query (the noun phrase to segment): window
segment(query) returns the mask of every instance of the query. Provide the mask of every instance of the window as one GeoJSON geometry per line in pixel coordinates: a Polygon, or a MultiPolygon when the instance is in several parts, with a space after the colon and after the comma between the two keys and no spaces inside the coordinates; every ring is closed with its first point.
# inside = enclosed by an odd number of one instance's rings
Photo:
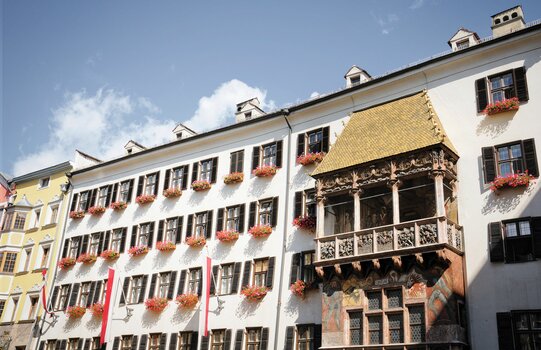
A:
{"type": "Polygon", "coordinates": [[[218,294],[222,294],[223,295],[227,294],[231,294],[232,290],[233,279],[234,273],[234,264],[224,264],[226,265],[221,265],[220,270],[220,280],[219,284],[220,288],[218,294]]]}
{"type": "Polygon", "coordinates": [[[99,350],[101,348],[100,343],[100,337],[95,337],[86,341],[88,341],[92,342],[90,344],[90,349],[88,350],[99,350]]]}
{"type": "Polygon", "coordinates": [[[202,181],[206,181],[211,182],[212,168],[212,161],[210,160],[206,160],[208,161],[203,161],[201,162],[200,179],[202,181]]]}
{"type": "Polygon", "coordinates": [[[15,220],[14,222],[13,229],[18,230],[24,230],[25,223],[26,219],[26,213],[22,213],[18,212],[16,213],[15,214],[15,220]]]}
{"type": "Polygon", "coordinates": [[[212,330],[211,339],[211,350],[225,350],[225,330],[212,330]]]}
{"type": "Polygon", "coordinates": [[[192,174],[192,182],[198,180],[203,181],[207,181],[210,183],[215,183],[216,181],[217,172],[218,158],[216,157],[209,159],[203,160],[199,162],[195,162],[193,165],[192,174]]]}
{"type": "Polygon", "coordinates": [[[77,305],[85,307],[90,304],[89,302],[89,298],[91,283],[89,282],[83,282],[85,283],[81,283],[80,294],[79,301],[77,305]]]}
{"type": "Polygon", "coordinates": [[[86,211],[88,209],[89,201],[89,191],[84,191],[79,194],[78,205],[78,210],[86,211]]]}
{"type": "Polygon", "coordinates": [[[177,233],[179,235],[181,234],[179,230],[179,219],[177,218],[170,218],[172,219],[167,219],[165,225],[166,225],[165,230],[165,234],[164,241],[176,242],[180,241],[180,237],[177,237],[177,233]]]}
{"type": "Polygon", "coordinates": [[[150,245],[152,244],[151,239],[151,226],[153,230],[153,224],[155,223],[146,223],[139,225],[137,232],[137,236],[135,245],[150,245]]]}
{"type": "Polygon", "coordinates": [[[193,269],[188,270],[188,284],[187,293],[194,294],[199,294],[200,287],[201,281],[201,276],[202,272],[201,268],[197,268],[193,269]]]}
{"type": "MultiPolygon", "coordinates": [[[[55,350],[56,348],[56,342],[58,341],[54,340],[47,340],[46,345],[46,350],[55,350]]],[[[58,342],[60,342],[59,340],[58,342]]]]}
{"type": "Polygon", "coordinates": [[[192,344],[193,332],[180,332],[179,337],[179,341],[178,350],[191,350],[192,348],[192,344]]]}
{"type": "Polygon", "coordinates": [[[300,191],[295,193],[295,199],[294,197],[295,202],[294,213],[295,218],[299,217],[304,216],[316,217],[317,212],[317,208],[316,193],[315,189],[309,189],[311,190],[300,191]]]}
{"type": "Polygon", "coordinates": [[[425,342],[425,321],[424,306],[408,306],[409,314],[410,340],[410,342],[425,342]]]}
{"type": "Polygon", "coordinates": [[[40,226],[41,210],[42,209],[35,209],[34,212],[34,221],[32,225],[35,228],[40,226]]]}
{"type": "Polygon", "coordinates": [[[78,343],[79,339],[77,338],[70,338],[68,341],[68,345],[67,350],[77,350],[78,348],[78,343]]]}
{"type": "Polygon", "coordinates": [[[311,325],[299,325],[297,328],[297,349],[300,350],[313,350],[314,348],[314,327],[311,325]]]}
{"type": "Polygon", "coordinates": [[[88,249],[88,253],[91,254],[98,255],[98,253],[100,245],[100,240],[103,234],[104,233],[94,233],[90,235],[90,240],[88,249]]]}
{"type": "Polygon", "coordinates": [[[245,205],[244,204],[238,205],[218,209],[217,227],[217,231],[225,230],[234,231],[241,233],[244,231],[245,205]]]}
{"type": "Polygon", "coordinates": [[[188,222],[186,236],[188,237],[192,236],[209,238],[212,228],[212,211],[205,211],[207,212],[202,212],[194,214],[190,214],[188,217],[188,222]]]}
{"type": "Polygon", "coordinates": [[[171,283],[171,272],[166,272],[164,273],[160,273],[159,276],[158,291],[157,296],[163,298],[167,298],[168,294],[169,287],[171,283]]]}
{"type": "Polygon", "coordinates": [[[122,242],[123,235],[125,234],[126,229],[124,228],[116,228],[118,229],[113,229],[111,232],[111,238],[110,249],[118,252],[122,252],[123,251],[122,242]]]}
{"type": "Polygon", "coordinates": [[[307,251],[303,252],[297,253],[292,256],[292,261],[290,279],[290,284],[294,284],[297,280],[301,280],[305,282],[308,288],[312,287],[316,287],[316,276],[314,263],[315,255],[315,251],[307,251]]]}
{"type": "Polygon", "coordinates": [[[119,188],[118,201],[123,202],[129,202],[131,199],[131,192],[133,184],[133,180],[128,180],[121,182],[119,188]]]}
{"type": "Polygon", "coordinates": [[[363,317],[362,312],[358,311],[348,311],[349,317],[349,325],[350,345],[363,345],[363,330],[362,323],[363,317]]]}
{"type": "Polygon", "coordinates": [[[137,196],[142,195],[157,195],[158,184],[158,180],[159,172],[155,172],[157,173],[148,174],[144,176],[140,176],[139,179],[137,192],[137,196]]]}
{"type": "Polygon", "coordinates": [[[29,248],[24,250],[24,254],[25,260],[24,265],[21,271],[28,271],[30,267],[30,263],[32,252],[32,248],[29,248]]]}
{"type": "Polygon", "coordinates": [[[5,252],[0,252],[0,272],[9,273],[13,273],[15,268],[15,264],[17,257],[17,253],[15,252],[7,252],[3,251],[5,252]]]}
{"type": "Polygon", "coordinates": [[[229,230],[239,231],[240,230],[239,226],[240,222],[240,206],[233,206],[235,207],[230,207],[226,209],[226,214],[227,212],[226,219],[226,229],[229,230]]]}
{"type": "Polygon", "coordinates": [[[360,84],[360,75],[354,75],[356,76],[351,76],[350,78],[351,86],[357,85],[360,84]]]}
{"type": "Polygon", "coordinates": [[[541,341],[541,310],[518,310],[516,311],[497,313],[497,319],[499,346],[500,349],[540,349],[541,341]]]}
{"type": "Polygon", "coordinates": [[[250,120],[252,117],[252,112],[246,112],[244,113],[245,119],[246,120],[250,120]]]}
{"type": "Polygon", "coordinates": [[[260,287],[266,286],[267,275],[269,264],[269,259],[262,259],[258,260],[255,260],[254,263],[253,284],[254,285],[260,287]]]}
{"type": "Polygon", "coordinates": [[[160,346],[160,338],[161,334],[157,333],[159,334],[150,334],[149,348],[147,349],[152,350],[159,350],[160,346]]]}
{"type": "Polygon", "coordinates": [[[258,350],[260,349],[261,339],[261,328],[247,328],[246,331],[246,350],[258,350]]]}
{"type": "Polygon", "coordinates": [[[276,166],[277,147],[276,142],[272,144],[263,146],[262,149],[262,166],[276,166]]]}
{"type": "Polygon", "coordinates": [[[458,41],[456,44],[457,51],[458,50],[464,49],[469,47],[469,39],[463,39],[465,40],[458,41]]]}
{"type": "Polygon", "coordinates": [[[43,178],[39,180],[39,183],[38,188],[45,188],[49,186],[50,181],[50,177],[46,177],[48,178],[43,178]]]}
{"type": "Polygon", "coordinates": [[[0,322],[2,319],[2,315],[5,308],[6,300],[0,300],[0,322]]]}
{"type": "Polygon", "coordinates": [[[531,218],[523,218],[499,222],[494,222],[489,224],[488,236],[490,249],[490,262],[504,262],[509,263],[533,261],[541,258],[541,249],[537,248],[541,246],[541,217],[533,217],[531,218]]]}
{"type": "Polygon", "coordinates": [[[4,221],[2,227],[2,231],[5,231],[11,229],[14,213],[12,212],[7,212],[5,215],[4,221]]]}
{"type": "Polygon", "coordinates": [[[29,306],[28,318],[29,320],[35,318],[38,306],[38,302],[39,298],[38,296],[30,296],[29,299],[29,306]]]}
{"type": "Polygon", "coordinates": [[[59,209],[59,205],[52,205],[54,206],[50,206],[50,217],[49,224],[52,224],[57,222],[59,209]]]}
{"type": "Polygon", "coordinates": [[[98,286],[98,282],[96,285],[96,289],[95,293],[99,293],[100,296],[98,301],[102,303],[102,305],[105,301],[105,299],[107,291],[107,279],[104,279],[98,286]]]}
{"type": "Polygon", "coordinates": [[[131,350],[132,348],[132,340],[133,336],[131,335],[123,335],[121,339],[121,350],[131,350]]]}
{"type": "Polygon", "coordinates": [[[241,151],[232,152],[230,156],[230,173],[238,172],[241,173],[243,172],[243,168],[244,152],[243,150],[239,150],[241,151]]]}
{"type": "Polygon", "coordinates": [[[526,72],[524,67],[520,67],[515,69],[497,74],[484,78],[479,79],[475,82],[477,97],[477,106],[478,112],[482,112],[484,110],[488,103],[493,103],[514,97],[517,97],[519,101],[528,101],[529,97],[528,92],[526,76],[526,72]]]}
{"type": "Polygon", "coordinates": [[[274,166],[278,168],[282,167],[282,141],[277,141],[261,146],[257,146],[253,148],[252,170],[253,170],[260,166],[274,166]]]}
{"type": "Polygon", "coordinates": [[[187,188],[188,165],[177,167],[170,170],[166,173],[166,177],[164,190],[168,188],[185,189],[187,188]]]}
{"type": "Polygon", "coordinates": [[[133,304],[138,303],[141,298],[141,297],[144,292],[143,282],[144,276],[135,276],[131,277],[131,283],[128,301],[128,303],[133,304]]]}
{"type": "Polygon", "coordinates": [[[306,132],[298,135],[297,146],[297,156],[301,156],[310,153],[327,153],[329,149],[329,127],[325,127],[306,132]]]}
{"type": "Polygon", "coordinates": [[[62,285],[59,289],[59,295],[56,301],[56,304],[54,308],[56,310],[64,310],[67,306],[70,289],[70,285],[62,285]]]}
{"type": "Polygon", "coordinates": [[[108,205],[108,200],[110,187],[108,186],[103,187],[99,188],[98,193],[97,206],[103,207],[107,207],[108,205]]]}
{"type": "Polygon", "coordinates": [[[518,174],[523,173],[527,170],[530,175],[538,177],[538,167],[536,155],[534,138],[525,140],[518,141],[507,144],[490,147],[483,147],[482,154],[484,171],[485,183],[489,183],[493,181],[496,176],[504,176],[512,174],[518,174]]]}
{"type": "Polygon", "coordinates": [[[76,238],[72,238],[69,245],[69,257],[76,259],[79,253],[79,247],[81,243],[81,237],[74,237],[76,238]]]}

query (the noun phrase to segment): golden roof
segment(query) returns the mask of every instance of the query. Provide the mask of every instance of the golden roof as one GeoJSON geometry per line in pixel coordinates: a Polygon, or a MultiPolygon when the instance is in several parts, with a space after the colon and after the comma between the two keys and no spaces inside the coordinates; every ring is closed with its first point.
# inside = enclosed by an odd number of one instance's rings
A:
{"type": "Polygon", "coordinates": [[[449,148],[453,153],[457,154],[456,150],[446,135],[439,119],[432,106],[426,91],[415,94],[353,113],[348,123],[328,153],[312,174],[314,176],[350,167],[431,146],[442,144],[449,148]]]}

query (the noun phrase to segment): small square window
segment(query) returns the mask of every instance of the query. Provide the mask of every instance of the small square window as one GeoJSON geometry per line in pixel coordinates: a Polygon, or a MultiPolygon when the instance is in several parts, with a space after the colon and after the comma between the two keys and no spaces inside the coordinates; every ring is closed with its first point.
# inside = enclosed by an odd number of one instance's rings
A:
{"type": "Polygon", "coordinates": [[[49,186],[50,181],[50,177],[45,177],[47,178],[43,178],[39,180],[39,186],[37,187],[41,188],[45,188],[49,186]]]}

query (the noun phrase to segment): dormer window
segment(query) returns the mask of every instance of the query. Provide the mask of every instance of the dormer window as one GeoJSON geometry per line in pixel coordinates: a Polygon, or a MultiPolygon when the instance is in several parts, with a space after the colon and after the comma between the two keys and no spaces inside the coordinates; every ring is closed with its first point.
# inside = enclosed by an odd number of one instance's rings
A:
{"type": "Polygon", "coordinates": [[[468,48],[469,46],[469,39],[464,39],[466,40],[458,41],[456,44],[458,50],[468,48]]]}
{"type": "Polygon", "coordinates": [[[179,132],[176,134],[177,138],[177,139],[181,139],[183,134],[181,133],[183,132],[179,132]]]}
{"type": "Polygon", "coordinates": [[[360,84],[360,75],[358,75],[350,77],[350,81],[351,85],[352,86],[360,84]]]}
{"type": "Polygon", "coordinates": [[[243,115],[245,116],[245,120],[250,120],[252,117],[252,112],[247,112],[243,115]]]}

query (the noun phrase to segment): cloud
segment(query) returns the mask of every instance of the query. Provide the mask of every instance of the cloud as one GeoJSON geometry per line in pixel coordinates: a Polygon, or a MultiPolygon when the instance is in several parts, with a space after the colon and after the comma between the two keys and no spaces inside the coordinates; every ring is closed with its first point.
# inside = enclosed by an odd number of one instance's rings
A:
{"type": "Polygon", "coordinates": [[[424,4],[424,0],[414,0],[412,4],[411,4],[409,8],[412,10],[415,10],[422,7],[424,4]]]}
{"type": "Polygon", "coordinates": [[[236,109],[236,104],[255,97],[259,99],[261,108],[267,112],[276,108],[274,101],[266,101],[267,92],[256,87],[252,87],[241,81],[234,79],[220,85],[210,96],[203,97],[199,100],[198,107],[193,116],[185,122],[185,125],[197,131],[204,131],[217,128],[233,122],[236,109]]]}
{"type": "Polygon", "coordinates": [[[88,58],[87,59],[85,63],[90,66],[94,67],[95,66],[97,62],[102,61],[103,57],[103,55],[101,51],[99,51],[92,55],[88,58]]]}
{"type": "Polygon", "coordinates": [[[311,93],[309,98],[312,99],[314,99],[320,96],[320,93],[316,91],[315,91],[311,93]]]}
{"type": "Polygon", "coordinates": [[[381,33],[385,35],[389,34],[394,28],[391,24],[399,21],[399,16],[393,13],[386,14],[385,16],[376,15],[374,12],[370,12],[371,15],[374,20],[381,28],[381,33]]]}

